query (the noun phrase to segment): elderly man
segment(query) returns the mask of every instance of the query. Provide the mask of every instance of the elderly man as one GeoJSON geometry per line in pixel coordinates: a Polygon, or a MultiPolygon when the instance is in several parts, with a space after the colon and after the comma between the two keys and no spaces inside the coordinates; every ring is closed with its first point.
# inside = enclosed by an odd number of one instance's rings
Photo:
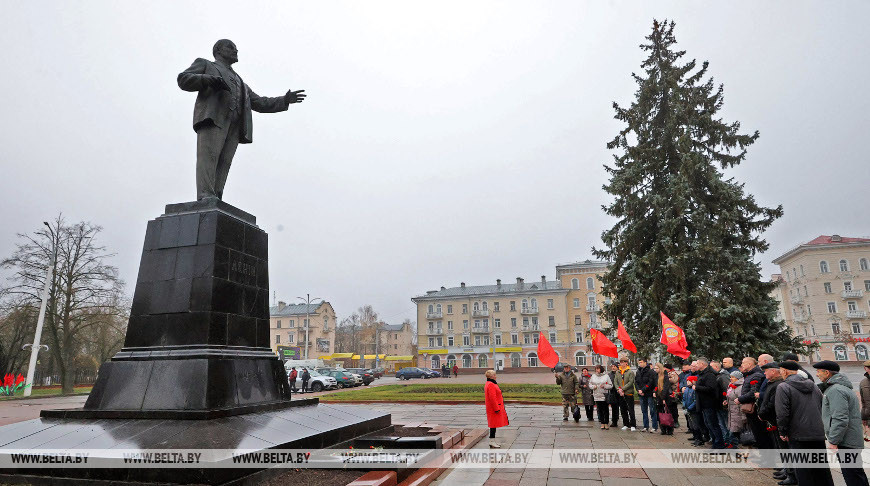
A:
{"type": "Polygon", "coordinates": [[[861,455],[864,444],[859,401],[848,378],[839,372],[841,367],[833,361],[822,361],[812,364],[821,383],[818,387],[823,391],[822,410],[822,421],[830,449],[836,450],[841,466],[842,473],[847,486],[868,486],[868,479],[863,469],[861,455]]]}
{"type": "MultiPolygon", "coordinates": [[[[773,363],[768,363],[761,367],[768,384],[766,391],[758,406],[758,415],[760,419],[764,421],[767,426],[767,433],[775,444],[777,449],[782,450],[789,450],[788,444],[781,439],[777,431],[777,420],[775,404],[776,389],[783,381],[780,364],[775,362],[773,363]]],[[[794,485],[798,484],[793,468],[783,468],[782,470],[777,470],[772,477],[779,480],[779,486],[794,485]]]]}
{"type": "MultiPolygon", "coordinates": [[[[791,450],[808,449],[825,449],[825,433],[822,416],[822,393],[812,381],[798,375],[798,368],[795,362],[786,362],[781,364],[780,372],[786,378],[776,389],[775,405],[777,420],[777,431],[781,439],[786,442],[791,450]]],[[[802,486],[833,486],[833,481],[829,467],[824,463],[824,467],[805,468],[796,466],[795,470],[798,484],[802,486]]]]}
{"type": "Polygon", "coordinates": [[[740,370],[744,375],[744,382],[741,394],[735,401],[739,405],[752,408],[752,413],[746,413],[747,424],[755,438],[756,446],[760,449],[772,449],[774,445],[767,433],[766,427],[758,416],[758,412],[754,404],[760,395],[759,391],[762,383],[765,379],[764,374],[760,368],[756,359],[751,357],[744,357],[742,361],[740,370]]]}
{"type": "MultiPolygon", "coordinates": [[[[566,363],[562,372],[556,374],[556,384],[561,386],[561,390],[563,407],[563,421],[568,421],[569,414],[573,413],[574,408],[577,406],[576,398],[580,388],[579,381],[576,375],[574,374],[570,365],[566,363]]],[[[580,422],[579,418],[574,421],[580,422]]]]}

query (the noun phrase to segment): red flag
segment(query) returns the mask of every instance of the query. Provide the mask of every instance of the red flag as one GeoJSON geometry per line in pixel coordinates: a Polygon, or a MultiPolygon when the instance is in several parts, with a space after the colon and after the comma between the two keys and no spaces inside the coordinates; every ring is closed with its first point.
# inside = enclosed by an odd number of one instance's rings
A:
{"type": "Polygon", "coordinates": [[[538,344],[538,357],[541,363],[550,368],[554,368],[557,366],[559,359],[557,354],[543,334],[543,332],[540,332],[538,344]]]}
{"type": "Polygon", "coordinates": [[[621,341],[623,348],[632,352],[637,353],[636,347],[633,343],[629,335],[625,329],[621,320],[617,318],[618,324],[618,334],[617,336],[621,341]]]}
{"type": "Polygon", "coordinates": [[[687,360],[691,353],[687,348],[687,343],[684,331],[673,323],[663,312],[660,312],[662,320],[662,333],[660,343],[667,345],[667,352],[687,360]]]}
{"type": "Polygon", "coordinates": [[[618,358],[618,352],[616,346],[600,331],[596,329],[590,329],[593,352],[597,354],[614,358],[618,358]]]}

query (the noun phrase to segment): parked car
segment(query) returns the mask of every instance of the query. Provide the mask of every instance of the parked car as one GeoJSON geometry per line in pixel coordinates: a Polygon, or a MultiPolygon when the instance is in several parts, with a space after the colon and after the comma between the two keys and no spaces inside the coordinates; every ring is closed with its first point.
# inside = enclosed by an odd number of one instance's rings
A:
{"type": "Polygon", "coordinates": [[[378,379],[382,378],[384,374],[384,368],[373,368],[371,370],[375,378],[378,379]]]}
{"type": "Polygon", "coordinates": [[[433,377],[437,378],[442,376],[440,371],[431,369],[432,368],[420,368],[429,374],[429,377],[433,377]]]}
{"type": "Polygon", "coordinates": [[[346,370],[352,373],[357,374],[361,377],[363,385],[367,386],[375,380],[374,374],[370,370],[361,368],[353,368],[346,370]]]}
{"type": "Polygon", "coordinates": [[[335,379],[339,388],[348,388],[358,386],[354,377],[351,373],[344,371],[333,369],[324,368],[318,370],[321,374],[330,376],[335,379]]]}
{"type": "MultiPolygon", "coordinates": [[[[336,379],[328,375],[325,375],[315,370],[311,369],[309,373],[311,377],[308,383],[308,387],[311,391],[316,392],[338,388],[338,384],[336,379]]],[[[301,387],[301,380],[297,379],[296,385],[301,387]]]]}
{"type": "Polygon", "coordinates": [[[344,371],[352,375],[355,381],[355,385],[353,386],[360,386],[363,384],[363,380],[361,375],[352,371],[344,371]]]}
{"type": "Polygon", "coordinates": [[[424,369],[415,367],[407,367],[399,370],[396,374],[396,378],[402,380],[407,380],[413,378],[422,378],[427,379],[431,377],[431,373],[424,371],[424,369]]]}

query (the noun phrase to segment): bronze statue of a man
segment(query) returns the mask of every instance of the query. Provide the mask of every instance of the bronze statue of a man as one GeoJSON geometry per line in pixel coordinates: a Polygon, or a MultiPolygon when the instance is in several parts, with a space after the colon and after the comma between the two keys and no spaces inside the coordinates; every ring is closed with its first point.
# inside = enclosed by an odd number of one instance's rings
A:
{"type": "Polygon", "coordinates": [[[262,97],[253,92],[230,66],[238,60],[238,50],[232,41],[223,39],[216,42],[213,48],[215,63],[198,57],[188,69],[178,75],[177,81],[180,88],[186,91],[198,91],[194,110],[193,127],[197,135],[197,161],[196,172],[197,196],[199,200],[212,197],[221,199],[233,156],[239,143],[252,143],[252,110],[263,113],[286,111],[290,104],[302,102],[306,97],[304,90],[290,91],[279,97],[262,97]]]}

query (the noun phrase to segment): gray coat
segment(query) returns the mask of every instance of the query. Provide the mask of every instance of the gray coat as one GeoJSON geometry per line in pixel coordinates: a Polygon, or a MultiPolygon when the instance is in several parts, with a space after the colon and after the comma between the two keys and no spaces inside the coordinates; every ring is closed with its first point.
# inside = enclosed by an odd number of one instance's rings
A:
{"type": "Polygon", "coordinates": [[[736,388],[728,388],[727,396],[728,410],[728,425],[729,431],[735,433],[740,432],[744,429],[747,420],[746,415],[740,411],[740,405],[734,403],[734,400],[742,393],[743,379],[735,381],[736,388]]]}
{"type": "Polygon", "coordinates": [[[785,436],[794,441],[814,441],[825,440],[825,433],[821,413],[822,393],[812,381],[796,374],[790,376],[776,388],[775,407],[779,435],[785,436]]]}
{"type": "Polygon", "coordinates": [[[854,393],[853,386],[846,376],[840,373],[834,373],[827,382],[820,386],[824,387],[824,395],[822,403],[822,420],[827,438],[830,443],[844,449],[863,449],[864,444],[863,437],[863,427],[860,415],[860,404],[858,398],[854,393]]]}
{"type": "MultiPolygon", "coordinates": [[[[205,59],[197,58],[190,67],[178,75],[177,80],[179,87],[186,91],[198,91],[194,109],[193,126],[194,130],[205,124],[212,123],[221,128],[228,128],[232,115],[232,111],[236,108],[231,101],[232,96],[229,91],[214,88],[210,86],[208,80],[209,76],[217,76],[225,79],[226,83],[231,84],[232,73],[241,78],[234,70],[205,59]]],[[[255,93],[242,81],[241,102],[243,113],[239,113],[241,126],[239,136],[239,143],[252,143],[252,110],[263,113],[287,111],[289,104],[283,97],[261,97],[255,93]]]]}

